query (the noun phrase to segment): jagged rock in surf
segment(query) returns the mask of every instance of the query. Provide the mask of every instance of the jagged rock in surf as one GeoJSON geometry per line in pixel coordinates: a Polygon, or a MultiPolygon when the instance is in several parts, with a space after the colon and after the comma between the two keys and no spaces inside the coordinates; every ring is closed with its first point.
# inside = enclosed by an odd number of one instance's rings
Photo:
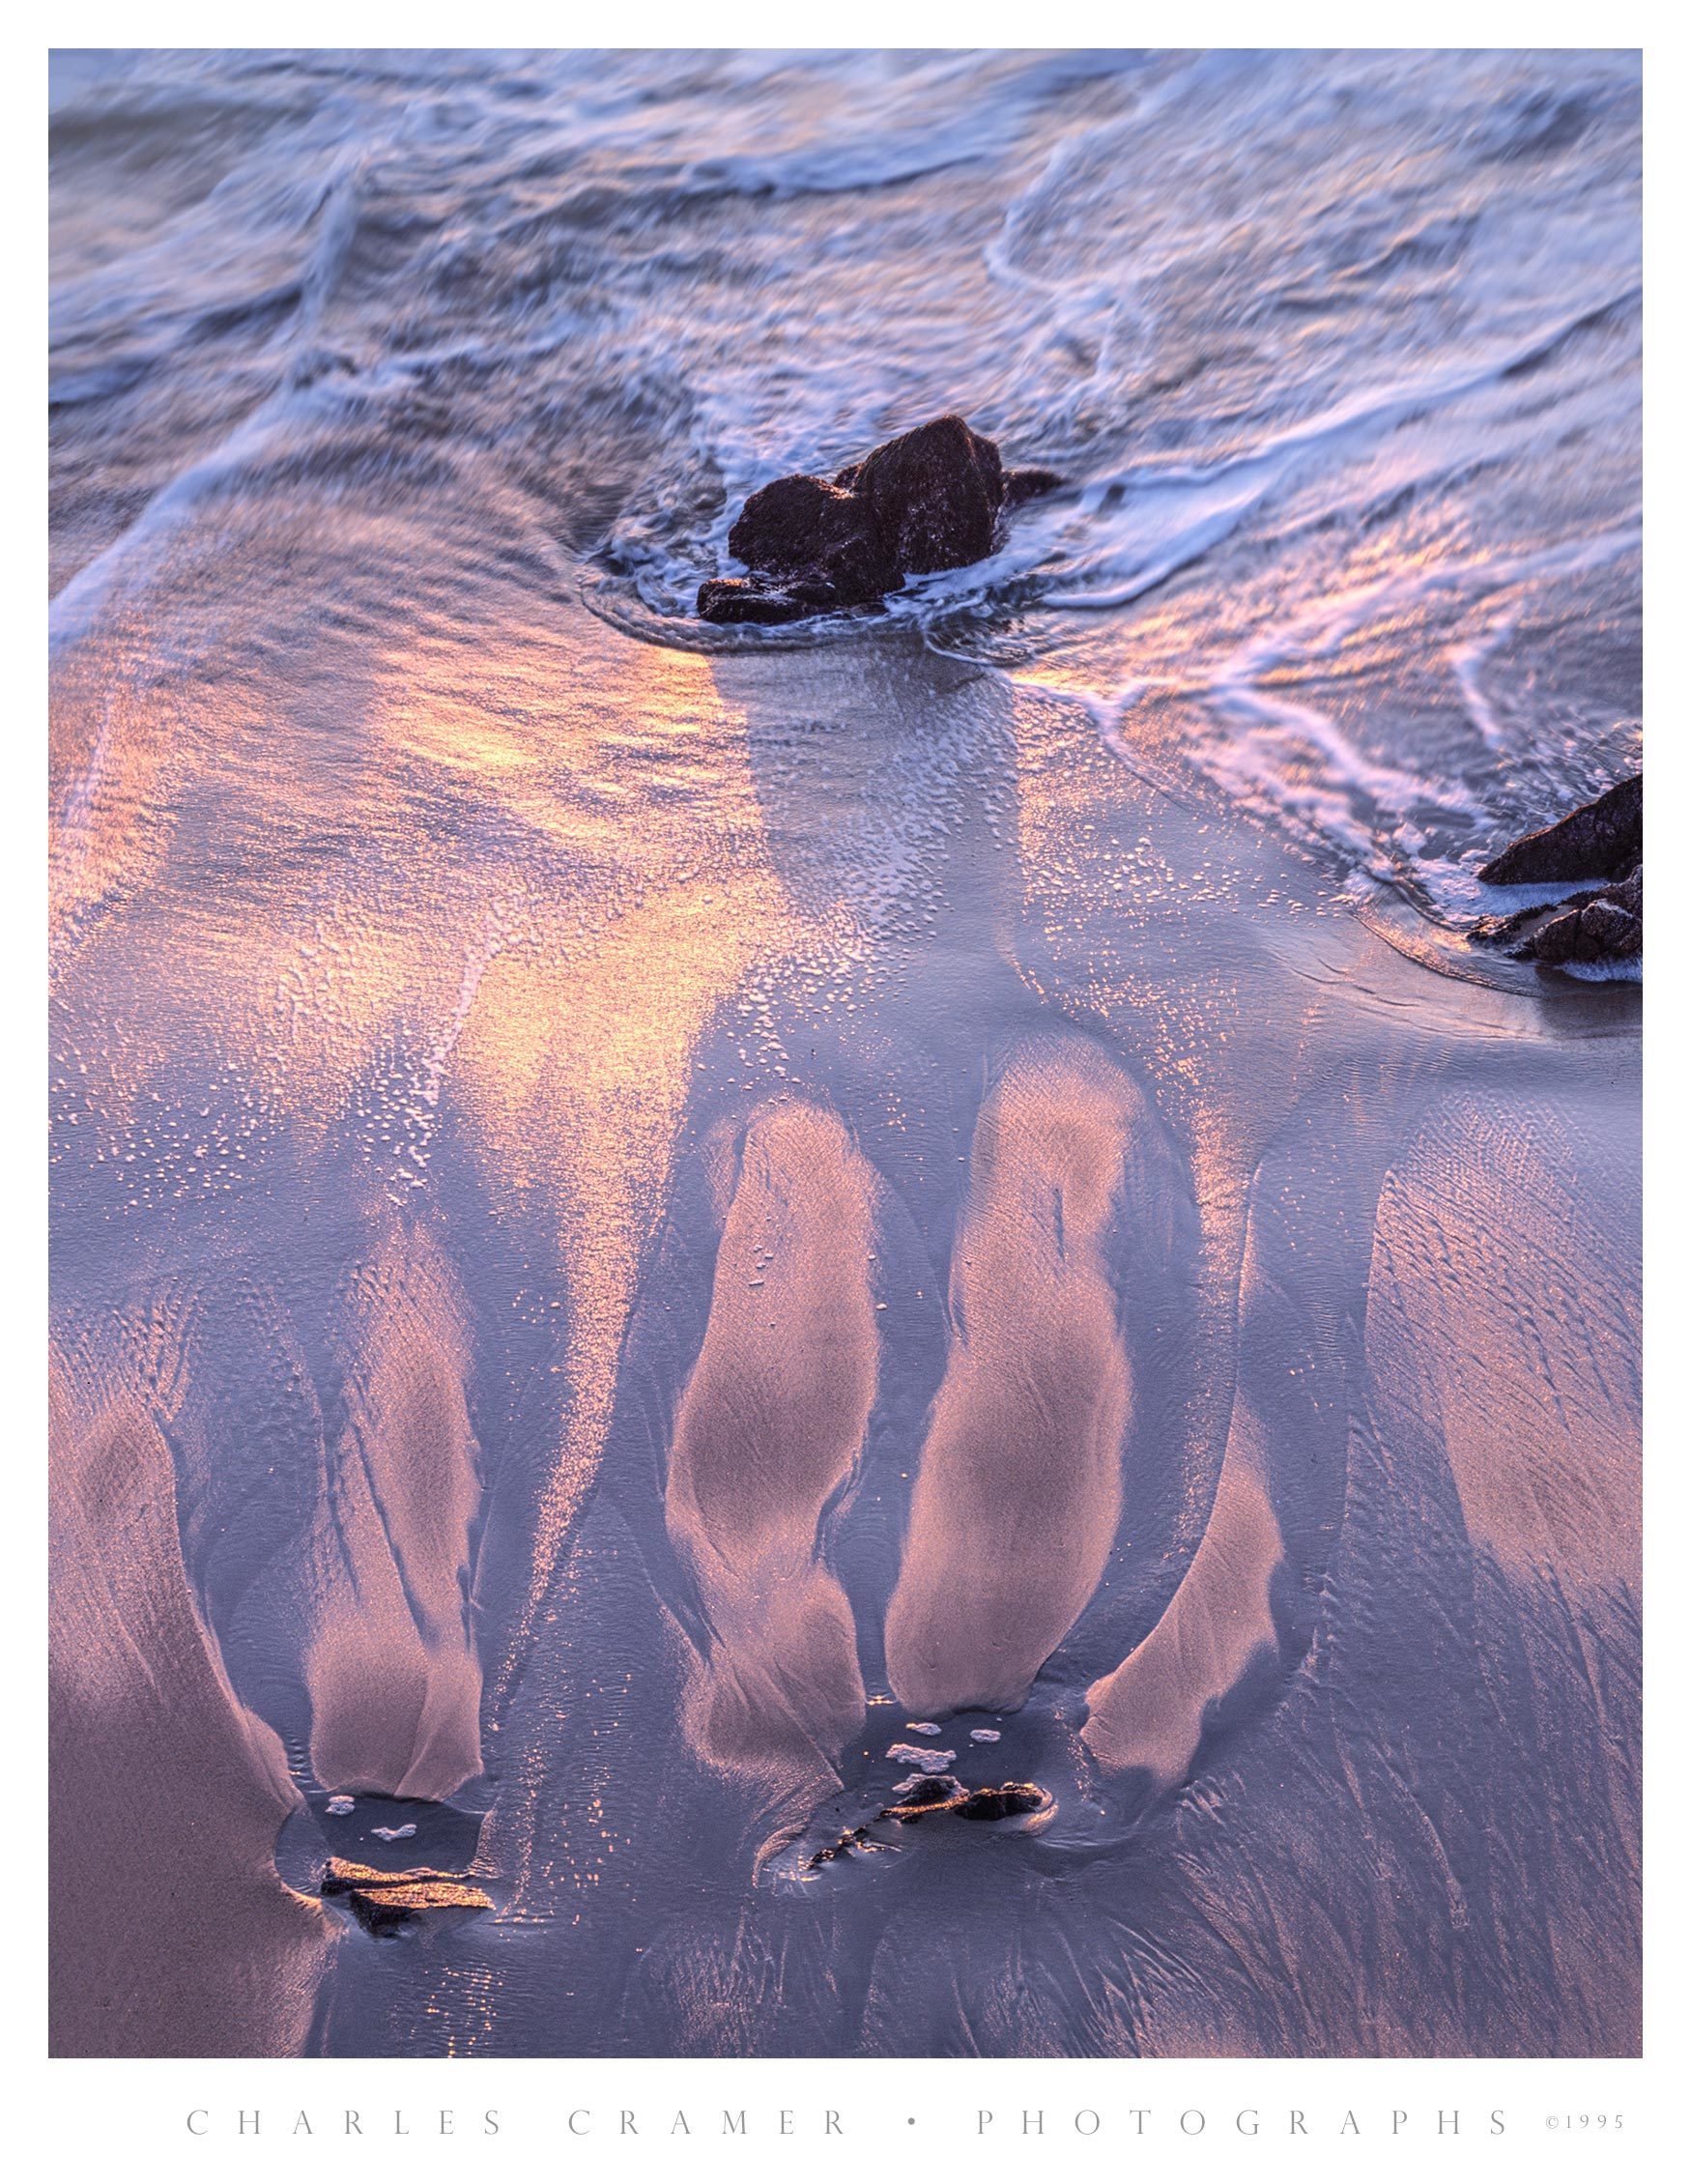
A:
{"type": "Polygon", "coordinates": [[[1643,919],[1609,895],[1602,895],[1582,905],[1562,910],[1538,927],[1515,953],[1525,959],[1554,964],[1570,963],[1595,963],[1610,960],[1637,959],[1643,952],[1643,919]]]}
{"type": "Polygon", "coordinates": [[[990,554],[999,514],[1062,483],[1052,472],[1031,469],[1005,472],[996,445],[949,415],[882,444],[828,480],[802,473],[778,479],[749,496],[729,535],[730,552],[754,572],[750,579],[717,578],[701,585],[697,611],[711,622],[783,622],[836,609],[874,604],[911,576],[968,565],[990,554]]]}
{"type": "Polygon", "coordinates": [[[1490,884],[1530,884],[1607,876],[1610,886],[1580,890],[1558,902],[1478,921],[1471,935],[1482,944],[1505,947],[1514,958],[1553,965],[1634,961],[1643,948],[1643,775],[1629,777],[1552,826],[1517,840],[1480,870],[1479,877],[1490,884]]]}
{"type": "Polygon", "coordinates": [[[1643,944],[1642,865],[1623,880],[1606,889],[1579,891],[1558,903],[1527,907],[1507,915],[1480,920],[1473,930],[1473,937],[1483,944],[1504,947],[1517,960],[1554,964],[1633,960],[1641,956],[1643,944]]]}
{"type": "Polygon", "coordinates": [[[1643,955],[1643,864],[1610,887],[1589,887],[1560,902],[1545,902],[1505,917],[1481,917],[1472,935],[1489,948],[1505,948],[1519,963],[1623,963],[1643,955]]]}
{"type": "Polygon", "coordinates": [[[1517,839],[1480,869],[1479,879],[1489,884],[1544,883],[1623,877],[1641,863],[1643,843],[1643,788],[1641,774],[1623,780],[1596,798],[1545,828],[1517,839]]]}

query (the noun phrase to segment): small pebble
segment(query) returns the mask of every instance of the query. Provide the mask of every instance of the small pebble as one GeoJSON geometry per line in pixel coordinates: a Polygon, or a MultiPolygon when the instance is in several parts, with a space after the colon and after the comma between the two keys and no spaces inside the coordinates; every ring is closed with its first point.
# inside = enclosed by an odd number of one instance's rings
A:
{"type": "Polygon", "coordinates": [[[416,1824],[407,1824],[397,1827],[376,1826],[370,1831],[377,1837],[385,1841],[392,1842],[412,1837],[416,1833],[416,1824]]]}
{"type": "Polygon", "coordinates": [[[329,1814],[337,1817],[343,1817],[353,1811],[355,1800],[350,1795],[336,1794],[329,1798],[327,1808],[329,1814]]]}
{"type": "Polygon", "coordinates": [[[940,1732],[940,1726],[936,1723],[925,1721],[913,1721],[906,1724],[907,1729],[916,1734],[929,1737],[936,1737],[940,1732]]]}
{"type": "Polygon", "coordinates": [[[981,1743],[994,1743],[1000,1740],[1001,1732],[987,1728],[978,1728],[969,1732],[971,1740],[981,1743]]]}

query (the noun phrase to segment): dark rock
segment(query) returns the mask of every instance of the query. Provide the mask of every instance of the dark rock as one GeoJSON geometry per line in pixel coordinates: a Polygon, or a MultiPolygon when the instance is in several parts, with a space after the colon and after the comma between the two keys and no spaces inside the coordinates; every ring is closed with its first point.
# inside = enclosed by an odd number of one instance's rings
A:
{"type": "Polygon", "coordinates": [[[1555,965],[1638,959],[1643,947],[1643,789],[1640,775],[1628,778],[1550,827],[1518,840],[1482,868],[1478,877],[1490,884],[1550,883],[1603,876],[1612,885],[1571,893],[1562,903],[1479,920],[1472,936],[1483,945],[1505,946],[1518,959],[1555,965]]]}
{"type": "Polygon", "coordinates": [[[947,1802],[962,1795],[961,1785],[953,1774],[941,1774],[926,1777],[914,1783],[904,1795],[904,1801],[907,1805],[930,1806],[947,1802]]]}
{"type": "Polygon", "coordinates": [[[1004,499],[1004,473],[996,445],[973,432],[960,417],[946,417],[903,435],[874,449],[856,469],[851,493],[867,503],[877,532],[887,543],[899,575],[924,574],[967,565],[990,554],[995,523],[1004,499]]]}
{"type": "Polygon", "coordinates": [[[1566,898],[1562,903],[1553,905],[1532,905],[1508,914],[1484,918],[1476,922],[1470,936],[1484,945],[1502,946],[1526,935],[1541,925],[1554,913],[1564,909],[1581,907],[1599,899],[1597,890],[1589,890],[1566,898]]]}
{"type": "Polygon", "coordinates": [[[981,1787],[969,1793],[957,1809],[960,1818],[975,1821],[993,1821],[1042,1810],[1047,1801],[1046,1795],[1036,1784],[1013,1782],[997,1787],[981,1787]]]}
{"type": "Polygon", "coordinates": [[[910,1825],[944,1815],[974,1821],[994,1821],[1042,1810],[1048,1801],[1046,1794],[1034,1784],[1014,1782],[965,1791],[955,1776],[941,1775],[911,1786],[902,1803],[884,1809],[879,1817],[910,1825]]]}
{"type": "Polygon", "coordinates": [[[807,1870],[817,1870],[825,1864],[860,1852],[874,1853],[884,1848],[870,1839],[867,1825],[860,1825],[843,1834],[834,1844],[822,1847],[806,1861],[807,1870]]]}
{"type": "Polygon", "coordinates": [[[1618,906],[1641,921],[1643,914],[1643,894],[1642,862],[1625,879],[1603,891],[1603,900],[1618,906]]]}
{"type": "Polygon", "coordinates": [[[1629,961],[1643,955],[1643,865],[1639,865],[1611,887],[1585,889],[1562,901],[1515,911],[1508,917],[1480,917],[1472,937],[1491,948],[1506,948],[1520,963],[1606,963],[1610,961],[1629,961]]]}
{"type": "Polygon", "coordinates": [[[1642,954],[1642,920],[1619,905],[1601,898],[1586,906],[1562,912],[1540,926],[1519,953],[1532,960],[1552,964],[1570,963],[1593,963],[1607,960],[1636,958],[1642,954]]]}
{"type": "Polygon", "coordinates": [[[1642,775],[1628,778],[1551,826],[1516,840],[1479,870],[1479,879],[1490,884],[1545,883],[1624,876],[1642,860],[1643,802],[1642,775]]]}
{"type": "Polygon", "coordinates": [[[750,496],[729,535],[730,552],[757,573],[775,578],[785,589],[820,604],[859,604],[876,599],[900,581],[901,570],[890,541],[878,526],[872,502],[860,492],[800,474],[776,480],[750,496]]]}
{"type": "Polygon", "coordinates": [[[903,1825],[914,1825],[944,1812],[955,1810],[961,1802],[965,1794],[960,1782],[952,1774],[928,1776],[913,1784],[903,1793],[900,1803],[884,1808],[878,1816],[881,1820],[892,1820],[903,1825]]]}
{"type": "Polygon", "coordinates": [[[444,1915],[473,1913],[492,1909],[492,1898],[461,1876],[422,1867],[393,1873],[335,1856],[329,1861],[319,1889],[323,1897],[344,1899],[348,1909],[365,1930],[378,1938],[389,1937],[426,1918],[432,1924],[444,1915]]]}
{"type": "Polygon", "coordinates": [[[1599,961],[1608,958],[1623,959],[1643,955],[1642,919],[1605,897],[1580,913],[1581,945],[1593,951],[1589,960],[1599,961]]]}
{"type": "Polygon", "coordinates": [[[698,597],[698,610],[703,619],[722,624],[746,623],[773,624],[798,619],[815,613],[817,609],[791,593],[774,587],[741,579],[708,579],[701,588],[698,597]]]}
{"type": "Polygon", "coordinates": [[[697,607],[702,618],[718,623],[788,621],[813,614],[875,603],[909,577],[966,565],[989,555],[1000,512],[1062,483],[1050,471],[1004,471],[997,447],[957,417],[944,417],[884,443],[827,480],[802,473],[778,479],[749,496],[729,535],[729,550],[754,573],[752,579],[711,579],[701,586],[697,607]]]}
{"type": "Polygon", "coordinates": [[[1507,915],[1478,921],[1471,936],[1486,945],[1507,945],[1515,959],[1552,964],[1637,959],[1643,952],[1643,884],[1641,864],[1620,880],[1604,889],[1580,891],[1554,905],[1533,906],[1507,915]]]}

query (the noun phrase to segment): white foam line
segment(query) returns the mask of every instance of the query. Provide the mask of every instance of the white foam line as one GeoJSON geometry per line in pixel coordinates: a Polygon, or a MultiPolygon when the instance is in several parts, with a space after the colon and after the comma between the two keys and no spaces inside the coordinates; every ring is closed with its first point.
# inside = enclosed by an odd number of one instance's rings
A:
{"type": "Polygon", "coordinates": [[[1514,634],[1519,619],[1516,611],[1506,611],[1481,637],[1451,648],[1448,661],[1462,697],[1465,711],[1488,749],[1498,753],[1504,752],[1505,730],[1480,682],[1478,674],[1497,648],[1514,634]]]}
{"type": "MultiPolygon", "coordinates": [[[[1399,853],[1415,854],[1422,836],[1403,819],[1407,811],[1429,802],[1479,824],[1486,819],[1461,785],[1423,779],[1364,756],[1326,713],[1261,689],[1261,680],[1277,670],[1330,657],[1346,639],[1381,616],[1442,594],[1475,589],[1503,591],[1545,576],[1584,573],[1637,548],[1642,534],[1636,514],[1621,526],[1503,559],[1470,557],[1405,573],[1399,572],[1313,602],[1289,622],[1261,631],[1205,677],[1133,681],[1110,693],[1076,688],[1062,693],[1082,704],[1111,754],[1141,773],[1145,762],[1122,731],[1129,713],[1152,693],[1207,701],[1247,728],[1239,737],[1211,743],[1194,762],[1245,797],[1266,796],[1278,814],[1298,819],[1345,850],[1375,877],[1396,877],[1390,848],[1358,819],[1351,794],[1360,790],[1375,806],[1399,853]],[[1326,761],[1336,779],[1295,781],[1286,763],[1288,744],[1301,744],[1326,761]]],[[[1475,724],[1490,749],[1501,749],[1503,732],[1475,680],[1477,664],[1514,626],[1513,609],[1481,638],[1448,655],[1475,724]]]]}

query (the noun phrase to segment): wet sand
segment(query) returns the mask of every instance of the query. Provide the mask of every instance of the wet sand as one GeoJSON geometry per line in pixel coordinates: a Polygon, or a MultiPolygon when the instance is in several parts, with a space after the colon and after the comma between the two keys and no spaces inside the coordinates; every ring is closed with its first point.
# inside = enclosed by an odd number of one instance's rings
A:
{"type": "MultiPolygon", "coordinates": [[[[66,1699],[61,1867],[115,1856],[104,1785],[129,1785],[123,1886],[58,1889],[62,2052],[162,2053],[170,1978],[197,1982],[181,2037],[260,2053],[1627,2054],[1637,2045],[1638,994],[1411,959],[1355,915],[1323,869],[1192,786],[1169,796],[1103,747],[1084,707],[888,636],[801,651],[662,652],[568,607],[537,627],[514,580],[482,577],[461,640],[396,607],[377,645],[318,632],[286,679],[150,669],[143,714],[170,713],[170,758],[91,700],[158,589],[187,617],[208,545],[191,524],[146,573],[105,594],[61,660],[55,778],[76,818],[54,997],[62,1602],[72,1652],[113,1662],[108,1696],[66,1699]],[[371,1788],[491,1808],[477,1859],[500,1908],[413,1949],[334,1929],[277,1880],[267,1848],[301,1795],[371,1788]],[[953,1751],[965,1781],[1038,1779],[1056,1810],[1036,1833],[929,1829],[887,1864],[774,1887],[786,1846],[833,1799],[885,1799],[910,1744],[953,1751]],[[149,1499],[133,1520],[94,1487],[118,1450],[149,1499]]],[[[236,558],[264,597],[294,520],[284,497],[236,558]]],[[[432,556],[422,514],[397,544],[396,601],[432,556]]]]}
{"type": "Polygon", "coordinates": [[[1131,1271],[1120,1302],[1103,1251],[1104,1229],[1119,1212],[1156,1240],[1159,1207],[1141,1197],[1126,1206],[1132,1134],[1157,1127],[1134,1086],[1094,1049],[1027,1045],[1007,1065],[977,1118],[953,1255],[948,1364],[921,1452],[898,1583],[887,1613],[887,1673],[896,1695],[918,1714],[1020,1708],[1037,1674],[1093,1596],[1121,1520],[1123,1450],[1132,1406],[1117,1318],[1133,1310],[1131,1271]]]}
{"type": "Polygon", "coordinates": [[[719,1242],[703,1343],[676,1411],[665,1506],[669,1530],[694,1574],[711,1629],[685,1710],[699,1750],[720,1767],[797,1770],[798,1788],[827,1780],[866,1704],[848,1600],[818,1550],[822,1512],[857,1465],[874,1394],[877,1341],[871,1274],[874,1179],[836,1116],[793,1101],[756,1113],[737,1148],[721,1154],[737,1166],[719,1242]]]}
{"type": "Polygon", "coordinates": [[[184,1579],[169,1452],[140,1391],[108,1384],[99,1392],[60,1356],[52,1359],[52,1616],[50,1632],[51,1773],[48,1842],[52,1949],[49,1987],[49,2048],[54,2055],[111,2056],[289,2055],[301,2052],[332,1949],[332,1927],[320,1907],[281,1886],[272,1856],[278,1829],[300,1803],[277,1737],[235,1698],[184,1579]]]}
{"type": "Polygon", "coordinates": [[[66,2053],[1227,2055],[1627,2054],[1639,2043],[1639,995],[1482,959],[1462,942],[1491,850],[1639,766],[1642,85],[1636,52],[75,52],[52,65],[51,983],[55,1548],[54,2044],[66,2053]],[[903,590],[873,623],[712,633],[692,613],[745,496],[785,470],[828,474],[895,431],[956,409],[1067,487],[1016,510],[990,560],[903,590]],[[380,1941],[314,1893],[326,1858],[451,1872],[452,1921],[380,1941]],[[969,1823],[964,1788],[1036,1783],[1034,1804],[969,1823]],[[898,1821],[919,1776],[950,1815],[898,1821]]]}

